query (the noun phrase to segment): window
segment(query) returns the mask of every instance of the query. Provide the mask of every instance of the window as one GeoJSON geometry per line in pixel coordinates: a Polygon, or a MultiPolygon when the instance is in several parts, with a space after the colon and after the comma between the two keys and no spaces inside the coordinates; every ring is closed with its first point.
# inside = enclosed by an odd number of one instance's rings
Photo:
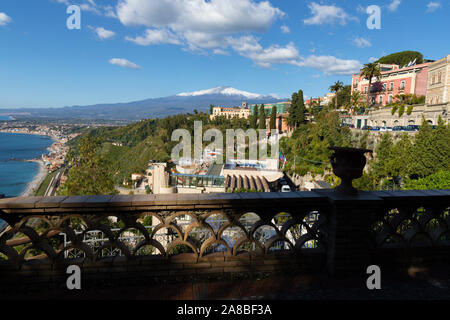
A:
{"type": "Polygon", "coordinates": [[[439,72],[438,77],[438,83],[441,83],[442,77],[441,76],[441,72],[439,72]]]}
{"type": "Polygon", "coordinates": [[[391,95],[389,95],[389,101],[388,99],[389,103],[392,103],[393,96],[391,95]]]}
{"type": "Polygon", "coordinates": [[[367,93],[367,86],[365,86],[364,89],[364,93],[367,93]]]}
{"type": "Polygon", "coordinates": [[[390,90],[393,90],[394,84],[394,82],[390,82],[390,90]]]}
{"type": "Polygon", "coordinates": [[[405,81],[401,81],[400,89],[404,89],[405,87],[405,81]]]}
{"type": "Polygon", "coordinates": [[[383,102],[383,97],[381,96],[379,96],[379,104],[382,104],[383,102]]]}
{"type": "Polygon", "coordinates": [[[383,90],[385,91],[387,88],[387,84],[385,83],[383,83],[383,90]]]}

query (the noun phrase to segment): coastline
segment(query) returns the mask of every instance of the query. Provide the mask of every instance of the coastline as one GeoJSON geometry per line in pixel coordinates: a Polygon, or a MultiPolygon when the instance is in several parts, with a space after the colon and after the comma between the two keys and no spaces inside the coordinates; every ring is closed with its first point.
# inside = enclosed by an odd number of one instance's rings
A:
{"type": "MultiPolygon", "coordinates": [[[[37,174],[33,178],[33,180],[28,183],[25,189],[18,197],[24,197],[33,196],[34,194],[39,188],[44,181],[48,174],[47,169],[43,160],[39,158],[36,158],[31,160],[20,160],[27,162],[34,162],[38,163],[39,167],[37,174]]],[[[53,143],[57,142],[58,143],[62,143],[59,137],[41,132],[27,132],[17,131],[13,132],[5,130],[0,130],[0,133],[18,134],[33,135],[39,136],[46,137],[50,138],[53,142],[47,149],[50,153],[53,143]]],[[[41,157],[44,155],[42,153],[41,157]]]]}
{"type": "Polygon", "coordinates": [[[44,133],[38,132],[16,131],[12,132],[7,130],[0,130],[0,133],[18,134],[33,135],[47,137],[56,142],[60,142],[59,138],[55,136],[44,133]]]}
{"type": "Polygon", "coordinates": [[[35,162],[39,164],[39,168],[38,172],[35,176],[32,181],[28,183],[26,188],[22,194],[19,196],[24,197],[29,196],[33,196],[40,186],[45,179],[48,173],[45,166],[43,161],[41,160],[27,160],[30,162],[35,162]]]}

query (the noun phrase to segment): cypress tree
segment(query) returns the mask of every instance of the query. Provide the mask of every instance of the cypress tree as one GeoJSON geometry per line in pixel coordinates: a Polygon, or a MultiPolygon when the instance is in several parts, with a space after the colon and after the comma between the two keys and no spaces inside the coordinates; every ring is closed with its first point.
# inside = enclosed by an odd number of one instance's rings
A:
{"type": "Polygon", "coordinates": [[[297,125],[299,125],[305,123],[306,117],[305,112],[306,114],[306,107],[304,102],[303,91],[301,90],[299,90],[298,94],[298,98],[297,102],[298,106],[296,112],[297,110],[297,115],[296,117],[297,121],[297,125]]]}
{"type": "Polygon", "coordinates": [[[301,124],[305,123],[306,119],[306,107],[304,101],[303,92],[304,91],[300,90],[297,92],[292,94],[291,105],[289,109],[289,115],[287,121],[288,125],[292,126],[296,128],[301,124]]]}
{"type": "Polygon", "coordinates": [[[258,107],[259,109],[258,105],[255,105],[254,108],[254,113],[255,114],[251,115],[250,122],[250,127],[254,129],[257,129],[258,112],[258,107]]]}
{"type": "Polygon", "coordinates": [[[276,106],[273,106],[271,113],[270,122],[270,127],[271,131],[276,129],[276,120],[277,110],[276,106]]]}
{"type": "Polygon", "coordinates": [[[288,111],[289,113],[287,120],[288,125],[294,127],[296,127],[296,123],[297,123],[296,119],[297,113],[297,107],[298,95],[295,91],[292,95],[291,100],[291,104],[288,111]]]}
{"type": "Polygon", "coordinates": [[[259,114],[259,118],[258,129],[266,129],[266,116],[264,108],[264,104],[261,104],[259,114]]]}

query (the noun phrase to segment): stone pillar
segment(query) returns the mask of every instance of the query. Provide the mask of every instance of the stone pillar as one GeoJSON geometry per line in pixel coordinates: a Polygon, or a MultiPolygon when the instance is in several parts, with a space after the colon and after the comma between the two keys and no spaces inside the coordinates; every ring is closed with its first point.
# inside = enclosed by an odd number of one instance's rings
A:
{"type": "Polygon", "coordinates": [[[376,208],[381,205],[382,199],[370,192],[362,192],[356,189],[352,185],[352,181],[362,176],[366,161],[365,153],[373,151],[366,149],[360,149],[336,147],[329,147],[335,152],[330,158],[334,174],[341,178],[341,184],[333,190],[325,192],[331,205],[329,227],[327,262],[328,273],[332,276],[351,274],[355,275],[365,273],[367,268],[370,264],[370,246],[371,226],[374,219],[376,208]]]}
{"type": "Polygon", "coordinates": [[[329,191],[327,195],[331,204],[329,231],[327,253],[327,268],[330,276],[358,275],[366,272],[367,267],[371,265],[370,246],[371,226],[375,216],[375,212],[382,203],[382,199],[369,192],[361,192],[357,195],[343,195],[337,192],[329,191]]]}

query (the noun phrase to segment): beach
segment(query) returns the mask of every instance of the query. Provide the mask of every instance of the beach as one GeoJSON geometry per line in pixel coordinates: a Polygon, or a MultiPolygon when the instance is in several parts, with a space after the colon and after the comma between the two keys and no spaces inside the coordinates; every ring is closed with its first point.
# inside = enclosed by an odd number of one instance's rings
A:
{"type": "Polygon", "coordinates": [[[31,162],[35,162],[39,164],[39,171],[31,182],[29,182],[25,190],[21,195],[22,196],[33,196],[34,194],[40,186],[41,184],[45,179],[48,173],[43,161],[41,160],[30,160],[31,162]]]}

